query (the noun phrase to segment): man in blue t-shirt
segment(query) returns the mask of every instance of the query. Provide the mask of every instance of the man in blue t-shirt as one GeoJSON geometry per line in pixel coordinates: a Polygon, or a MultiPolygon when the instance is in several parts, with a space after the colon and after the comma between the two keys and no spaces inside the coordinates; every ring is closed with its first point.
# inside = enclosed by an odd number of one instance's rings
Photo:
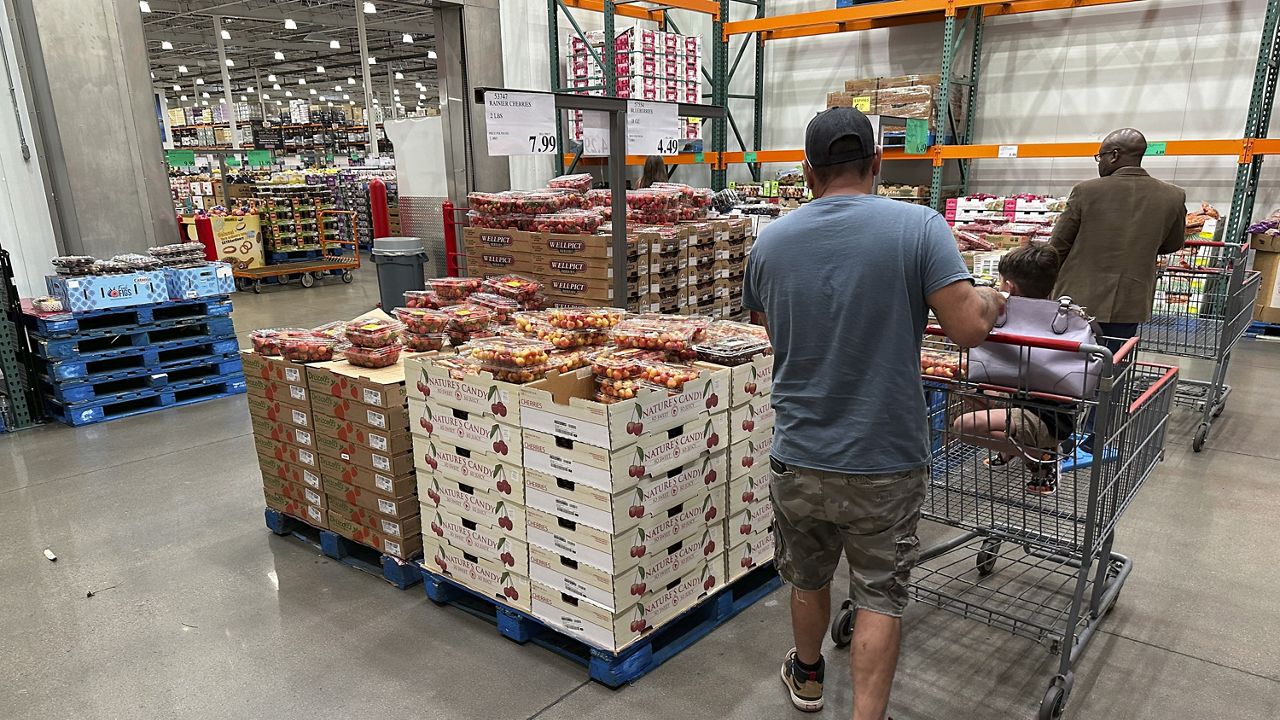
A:
{"type": "Polygon", "coordinates": [[[857,608],[851,656],[854,691],[853,720],[884,720],[896,666],[910,571],[918,558],[917,528],[928,476],[929,432],[919,361],[921,342],[930,307],[951,340],[969,348],[984,341],[1003,308],[1004,298],[992,288],[975,288],[947,222],[933,210],[870,194],[882,161],[869,120],[855,108],[835,108],[816,115],[806,130],[804,173],[816,200],[769,225],[751,249],[742,301],[767,327],[774,346],[773,404],[776,416],[771,462],[777,568],[793,589],[791,601],[795,647],[786,657],[781,673],[795,707],[807,711],[821,710],[824,663],[820,650],[830,617],[830,584],[842,552],[850,565],[850,596],[857,608]]]}

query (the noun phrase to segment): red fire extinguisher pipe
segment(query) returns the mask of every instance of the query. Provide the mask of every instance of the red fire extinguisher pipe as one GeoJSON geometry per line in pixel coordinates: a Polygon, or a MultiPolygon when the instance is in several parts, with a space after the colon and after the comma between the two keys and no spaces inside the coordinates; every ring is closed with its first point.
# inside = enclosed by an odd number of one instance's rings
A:
{"type": "Polygon", "coordinates": [[[389,237],[390,233],[389,211],[387,202],[386,185],[380,178],[374,178],[368,183],[372,226],[373,239],[389,237]]]}
{"type": "Polygon", "coordinates": [[[210,217],[204,213],[200,213],[195,216],[195,225],[198,239],[204,248],[204,253],[206,260],[213,261],[218,259],[217,247],[210,217]]]}
{"type": "Polygon", "coordinates": [[[451,201],[445,200],[442,206],[443,210],[443,221],[447,276],[456,278],[459,274],[455,216],[455,206],[451,201]]]}

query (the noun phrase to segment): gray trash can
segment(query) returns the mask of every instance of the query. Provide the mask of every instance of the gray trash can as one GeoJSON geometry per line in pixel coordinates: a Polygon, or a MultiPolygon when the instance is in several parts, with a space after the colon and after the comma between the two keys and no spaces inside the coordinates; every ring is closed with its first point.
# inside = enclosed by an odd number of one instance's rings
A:
{"type": "Polygon", "coordinates": [[[413,237],[388,237],[374,240],[371,257],[377,268],[381,303],[383,310],[389,312],[392,308],[404,306],[403,293],[408,290],[424,289],[424,265],[427,260],[427,254],[421,239],[413,237]]]}

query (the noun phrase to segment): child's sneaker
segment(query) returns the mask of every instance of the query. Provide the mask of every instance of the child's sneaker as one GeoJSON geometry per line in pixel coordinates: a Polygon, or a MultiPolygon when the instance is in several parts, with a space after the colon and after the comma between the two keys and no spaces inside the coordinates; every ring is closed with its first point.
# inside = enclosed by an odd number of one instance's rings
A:
{"type": "Polygon", "coordinates": [[[1029,461],[1028,465],[1032,471],[1032,478],[1026,483],[1026,492],[1043,496],[1050,496],[1056,493],[1060,464],[1057,458],[1047,460],[1037,461],[1029,461]]]}
{"type": "Polygon", "coordinates": [[[820,656],[817,670],[805,670],[800,668],[795,648],[792,648],[786,656],[781,669],[781,679],[788,690],[793,705],[798,709],[805,712],[817,712],[823,708],[823,689],[824,661],[820,656]]]}

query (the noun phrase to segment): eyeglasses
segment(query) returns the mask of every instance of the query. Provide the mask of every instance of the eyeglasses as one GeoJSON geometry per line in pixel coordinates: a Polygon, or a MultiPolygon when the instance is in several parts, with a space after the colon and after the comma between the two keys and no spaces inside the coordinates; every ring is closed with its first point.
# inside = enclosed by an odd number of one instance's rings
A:
{"type": "Polygon", "coordinates": [[[1103,156],[1107,155],[1114,154],[1118,155],[1119,149],[1114,147],[1112,150],[1101,152],[1093,156],[1095,162],[1100,162],[1103,156]]]}

